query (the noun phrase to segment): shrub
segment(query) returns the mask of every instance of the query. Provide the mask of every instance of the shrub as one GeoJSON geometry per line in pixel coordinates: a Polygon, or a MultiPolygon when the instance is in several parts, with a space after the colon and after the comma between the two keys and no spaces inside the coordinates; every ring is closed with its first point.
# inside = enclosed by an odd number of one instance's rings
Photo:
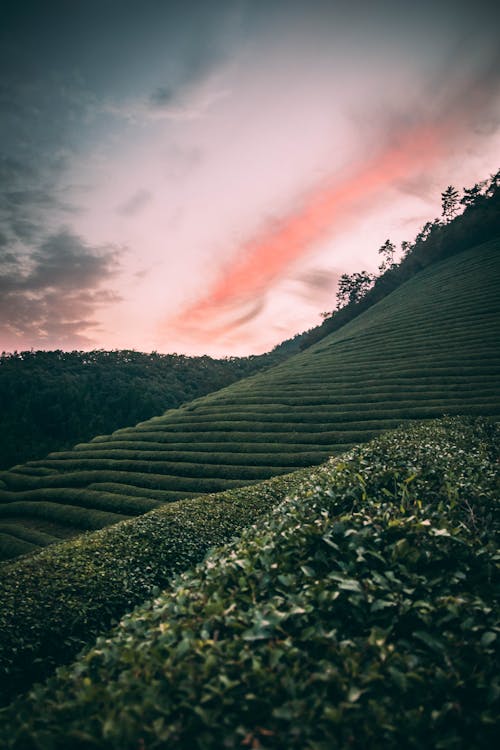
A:
{"type": "Polygon", "coordinates": [[[386,435],[312,472],[295,493],[236,540],[208,557],[197,569],[177,576],[169,589],[125,617],[109,637],[100,637],[95,646],[5,711],[0,737],[10,750],[62,749],[73,743],[80,748],[212,750],[247,747],[283,750],[353,748],[492,748],[499,701],[497,649],[500,627],[496,618],[493,576],[498,560],[493,531],[498,430],[488,424],[449,419],[386,435]]]}
{"type": "MultiPolygon", "coordinates": [[[[200,560],[209,548],[222,543],[266,511],[298,483],[303,470],[292,475],[276,478],[255,486],[169,504],[131,521],[119,523],[92,534],[83,534],[75,539],[51,546],[34,555],[0,565],[0,675],[0,699],[5,701],[6,697],[44,675],[54,666],[68,659],[125,611],[168,582],[172,574],[200,560]]],[[[19,554],[33,549],[19,541],[19,554]]],[[[55,506],[63,516],[74,509],[55,506]]],[[[39,508],[49,503],[24,503],[39,508]]]]}

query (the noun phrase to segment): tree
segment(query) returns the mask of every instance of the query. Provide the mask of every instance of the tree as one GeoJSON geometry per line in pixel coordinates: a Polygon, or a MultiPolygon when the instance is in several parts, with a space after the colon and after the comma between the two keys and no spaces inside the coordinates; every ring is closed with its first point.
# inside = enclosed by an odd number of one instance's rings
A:
{"type": "Polygon", "coordinates": [[[407,257],[413,248],[414,247],[411,242],[405,240],[401,242],[401,248],[403,259],[407,257]]]}
{"type": "Polygon", "coordinates": [[[436,220],[433,222],[429,221],[425,224],[417,235],[415,239],[415,244],[422,243],[420,242],[425,242],[432,232],[440,223],[436,220]]]}
{"type": "Polygon", "coordinates": [[[338,305],[337,310],[349,304],[358,302],[362,299],[371,286],[374,280],[374,276],[363,270],[363,271],[351,274],[342,274],[339,280],[336,297],[338,305]]]}
{"type": "Polygon", "coordinates": [[[488,197],[492,197],[500,186],[500,169],[496,173],[491,175],[489,181],[487,181],[487,189],[486,193],[488,197]]]}
{"type": "Polygon", "coordinates": [[[380,265],[379,264],[379,269],[382,273],[392,266],[394,263],[394,258],[396,247],[388,238],[383,245],[379,248],[378,252],[382,257],[382,261],[380,265]]]}
{"type": "Polygon", "coordinates": [[[441,195],[442,203],[442,215],[446,223],[450,222],[458,212],[459,198],[459,194],[455,186],[449,185],[441,195]]]}
{"type": "Polygon", "coordinates": [[[460,204],[466,207],[473,206],[477,203],[482,196],[486,185],[486,180],[476,184],[470,188],[464,188],[463,192],[463,196],[460,200],[460,204]]]}

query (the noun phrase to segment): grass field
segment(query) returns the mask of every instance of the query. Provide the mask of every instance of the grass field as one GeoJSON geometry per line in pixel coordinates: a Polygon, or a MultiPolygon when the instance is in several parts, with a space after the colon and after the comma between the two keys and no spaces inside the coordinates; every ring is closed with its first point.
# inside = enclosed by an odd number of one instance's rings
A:
{"type": "Polygon", "coordinates": [[[491,242],[430,266],[354,320],[309,349],[272,368],[130,428],[121,429],[65,451],[15,467],[0,474],[0,554],[4,559],[32,551],[82,530],[99,528],[179,499],[232,489],[304,466],[319,463],[404,422],[456,414],[500,416],[500,240],[491,242]]]}

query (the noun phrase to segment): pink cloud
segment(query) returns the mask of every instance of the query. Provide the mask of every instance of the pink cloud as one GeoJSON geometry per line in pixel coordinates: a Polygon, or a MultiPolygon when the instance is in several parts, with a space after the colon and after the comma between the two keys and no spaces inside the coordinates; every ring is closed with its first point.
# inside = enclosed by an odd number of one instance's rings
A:
{"type": "Polygon", "coordinates": [[[290,265],[313,250],[321,240],[354,219],[362,207],[377,200],[381,192],[401,178],[410,176],[428,168],[436,160],[443,156],[450,133],[449,125],[420,125],[397,139],[396,143],[388,145],[369,161],[315,187],[287,214],[265,226],[235,252],[233,262],[222,269],[219,277],[210,291],[173,318],[166,321],[161,326],[163,334],[177,335],[201,342],[209,342],[224,336],[260,313],[264,294],[289,270],[290,265]]]}

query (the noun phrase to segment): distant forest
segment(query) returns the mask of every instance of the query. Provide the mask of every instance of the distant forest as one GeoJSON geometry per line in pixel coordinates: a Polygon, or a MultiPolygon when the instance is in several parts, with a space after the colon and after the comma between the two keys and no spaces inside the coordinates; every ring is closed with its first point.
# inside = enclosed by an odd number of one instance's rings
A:
{"type": "Polygon", "coordinates": [[[101,434],[148,419],[180,404],[224,387],[282,359],[294,345],[291,341],[289,346],[278,347],[270,354],[240,358],[213,359],[207,356],[191,357],[176,354],[142,353],[127,350],[105,351],[26,351],[9,354],[4,352],[0,358],[0,468],[7,468],[33,458],[40,458],[52,451],[67,448],[101,434]]]}

